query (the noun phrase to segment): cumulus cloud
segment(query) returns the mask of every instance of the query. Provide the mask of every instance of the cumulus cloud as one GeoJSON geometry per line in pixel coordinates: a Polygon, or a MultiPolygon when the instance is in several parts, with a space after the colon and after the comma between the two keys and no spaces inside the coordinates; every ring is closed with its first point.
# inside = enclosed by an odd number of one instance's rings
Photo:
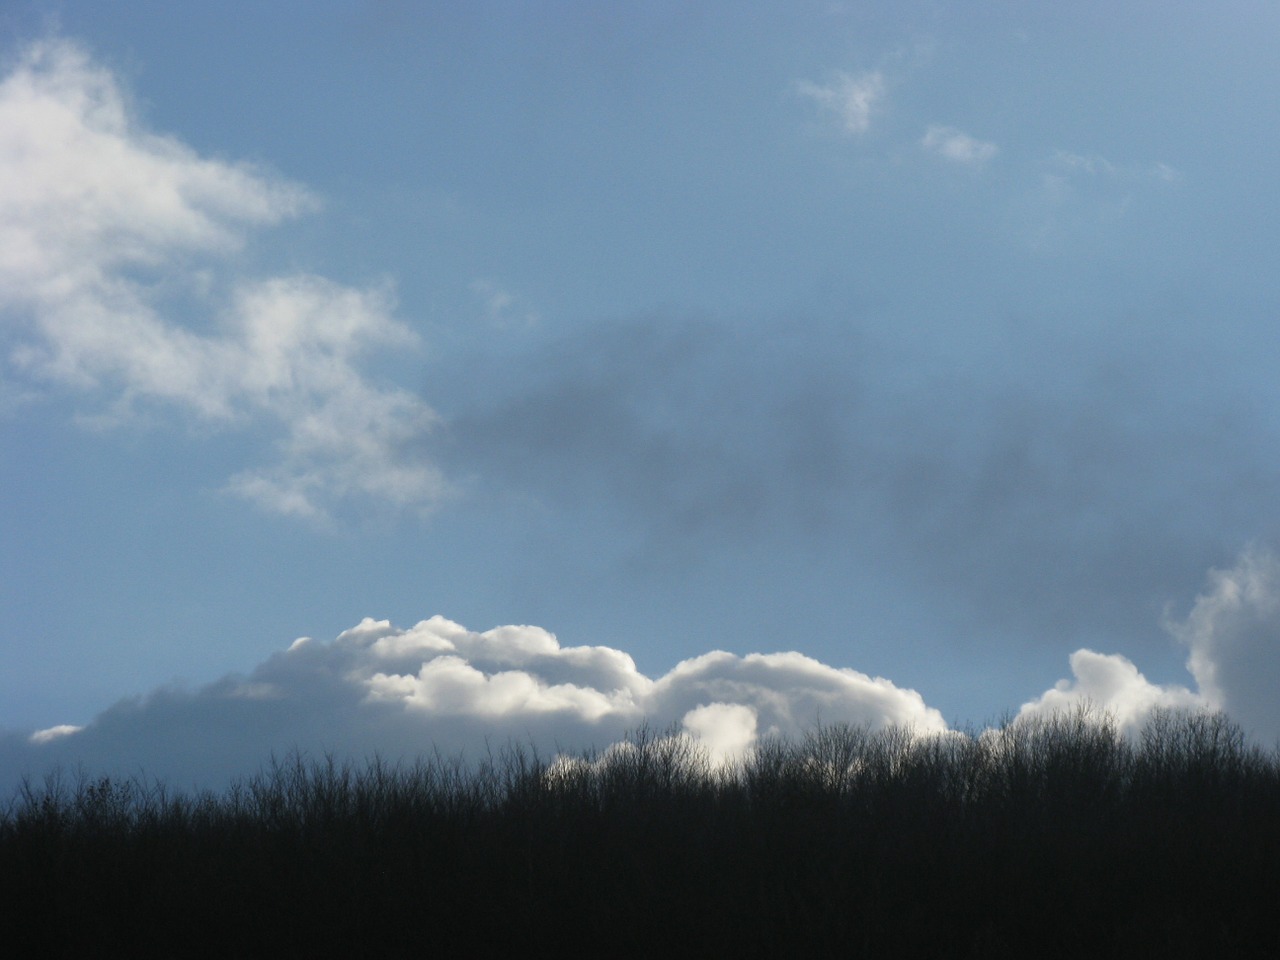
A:
{"type": "MultiPolygon", "coordinates": [[[[942,715],[917,692],[851,669],[831,666],[797,652],[737,654],[716,650],[681,662],[659,678],[645,676],[626,652],[607,646],[562,646],[553,634],[537,626],[509,625],[478,632],[436,615],[405,629],[369,617],[328,643],[302,637],[245,675],[231,675],[197,689],[163,688],[143,697],[119,702],[83,726],[59,725],[32,734],[0,736],[0,789],[10,789],[23,773],[38,776],[53,765],[128,775],[142,771],[180,785],[217,785],[258,768],[272,752],[413,758],[437,750],[476,759],[512,740],[536,748],[544,757],[608,747],[642,726],[688,734],[717,764],[738,761],[764,736],[799,737],[819,723],[842,723],[873,730],[903,726],[923,735],[947,732],[942,715]]],[[[1230,570],[1210,572],[1208,589],[1197,598],[1187,618],[1167,627],[1189,650],[1188,667],[1199,688],[1150,682],[1126,656],[1081,649],[1070,655],[1071,676],[1022,706],[1016,718],[1022,722],[1087,705],[1110,714],[1124,732],[1138,731],[1156,710],[1223,710],[1261,742],[1280,737],[1280,711],[1274,693],[1280,623],[1280,558],[1253,547],[1230,570]]]]}
{"type": "Polygon", "coordinates": [[[975,166],[980,165],[994,158],[999,151],[997,146],[993,143],[978,140],[959,130],[948,126],[932,125],[927,130],[921,141],[921,145],[926,149],[946,159],[956,162],[975,166]]]}
{"type": "Polygon", "coordinates": [[[1061,680],[1038,698],[1023,705],[1018,715],[1021,720],[1072,712],[1077,708],[1088,705],[1110,714],[1122,731],[1131,732],[1141,727],[1155,710],[1201,709],[1211,706],[1203,696],[1184,687],[1152,684],[1130,660],[1119,654],[1104,654],[1081,648],[1069,657],[1074,680],[1061,680]]]}
{"type": "Polygon", "coordinates": [[[855,76],[842,71],[836,71],[828,84],[819,84],[806,80],[797,82],[795,88],[798,93],[813,100],[826,113],[834,117],[844,133],[855,135],[867,132],[870,128],[872,116],[883,97],[885,86],[883,75],[878,71],[866,72],[855,76]]]}
{"type": "Polygon", "coordinates": [[[1225,712],[1248,733],[1265,741],[1280,739],[1280,704],[1275,695],[1277,668],[1280,663],[1280,557],[1255,544],[1244,550],[1230,569],[1209,571],[1207,590],[1197,597],[1185,621],[1166,618],[1166,629],[1188,649],[1187,669],[1195,681],[1195,690],[1179,685],[1152,684],[1127,657],[1081,649],[1070,655],[1073,680],[1060,680],[1052,689],[1022,706],[1019,717],[1036,717],[1089,704],[1110,712],[1123,729],[1138,729],[1155,709],[1199,709],[1225,712]]]}
{"type": "Polygon", "coordinates": [[[877,727],[889,725],[911,726],[925,732],[946,729],[940,713],[927,706],[919,693],[903,689],[882,678],[873,678],[854,670],[833,668],[796,651],[738,656],[719,650],[684,661],[656,682],[644,703],[660,716],[687,716],[689,711],[708,703],[737,704],[753,708],[761,734],[793,734],[820,718],[825,722],[840,722],[877,727]]]}
{"type": "Polygon", "coordinates": [[[144,130],[114,76],[72,41],[46,40],[29,46],[0,84],[0,306],[11,371],[28,384],[69,388],[106,401],[90,420],[107,425],[134,418],[144,408],[168,410],[201,423],[224,427],[267,426],[277,432],[278,462],[233,476],[228,488],[274,511],[320,517],[329,503],[357,494],[406,506],[429,506],[444,490],[434,467],[405,451],[434,424],[435,414],[407,391],[369,381],[357,362],[371,348],[413,343],[412,331],[392,316],[393,299],[388,288],[358,290],[310,274],[257,280],[236,275],[221,278],[210,268],[244,246],[247,229],[268,226],[315,208],[307,190],[249,166],[202,158],[178,140],[144,130]],[[193,311],[211,333],[182,318],[193,311]]]}
{"type": "Polygon", "coordinates": [[[681,720],[682,730],[701,745],[713,761],[723,765],[739,761],[749,753],[758,736],[758,716],[756,710],[747,705],[715,702],[691,709],[681,720]]]}
{"type": "Polygon", "coordinates": [[[679,728],[698,740],[718,761],[739,757],[763,734],[798,735],[818,721],[882,727],[901,724],[926,733],[946,729],[941,716],[917,693],[853,670],[832,667],[797,653],[736,655],[718,650],[681,663],[657,680],[643,675],[626,652],[603,646],[565,646],[540,627],[511,625],[476,633],[438,615],[406,629],[369,618],[327,643],[303,637],[244,676],[229,676],[196,690],[160,689],[141,699],[121,701],[81,728],[60,726],[23,738],[0,738],[0,771],[11,778],[25,770],[38,774],[52,764],[130,774],[139,770],[182,783],[216,783],[257,768],[272,750],[411,757],[437,749],[476,757],[511,738],[550,753],[608,746],[644,723],[655,729],[679,728]]]}

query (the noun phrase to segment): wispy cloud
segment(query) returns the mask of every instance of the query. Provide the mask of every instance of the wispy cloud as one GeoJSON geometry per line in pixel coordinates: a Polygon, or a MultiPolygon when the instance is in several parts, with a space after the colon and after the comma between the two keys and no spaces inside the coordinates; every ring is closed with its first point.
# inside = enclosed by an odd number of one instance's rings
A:
{"type": "Polygon", "coordinates": [[[1035,223],[1033,246],[1048,247],[1061,235],[1069,236],[1080,229],[1091,231],[1121,222],[1139,203],[1157,193],[1172,190],[1184,181],[1182,173],[1168,163],[1120,162],[1101,155],[1058,151],[1044,161],[1038,190],[1033,194],[1030,210],[1035,223]]]}
{"type": "Polygon", "coordinates": [[[478,278],[471,283],[471,291],[481,299],[486,321],[492,325],[499,327],[523,326],[528,327],[536,326],[541,319],[539,313],[528,306],[523,299],[512,293],[496,282],[487,278],[478,278]]]}
{"type": "Polygon", "coordinates": [[[953,127],[936,125],[930,125],[921,141],[921,145],[926,149],[944,158],[956,162],[976,166],[993,159],[1000,151],[994,143],[981,141],[953,127]]]}
{"type": "Polygon", "coordinates": [[[116,79],[71,41],[49,40],[31,45],[0,85],[0,301],[12,371],[25,383],[73,389],[106,403],[90,419],[107,426],[156,407],[223,427],[265,426],[278,432],[279,461],[235,475],[228,488],[271,510],[317,517],[342,498],[365,495],[406,507],[428,507],[444,490],[437,470],[404,452],[435,422],[433,412],[408,392],[368,381],[357,366],[361,354],[377,346],[412,344],[412,332],[393,317],[390,289],[353,289],[310,274],[262,279],[211,270],[244,244],[247,228],[269,226],[317,206],[307,190],[250,166],[202,158],[176,139],[149,132],[136,120],[116,79]],[[179,318],[194,313],[212,333],[179,318]]]}
{"type": "Polygon", "coordinates": [[[1098,155],[1083,155],[1061,150],[1054,155],[1053,164],[1060,172],[1127,180],[1147,180],[1170,184],[1182,181],[1182,174],[1164,161],[1151,164],[1120,164],[1098,155]]]}
{"type": "Polygon", "coordinates": [[[883,99],[885,84],[883,76],[878,70],[854,75],[837,70],[827,84],[819,84],[806,80],[798,81],[794,86],[798,93],[813,100],[826,113],[835,118],[844,133],[855,135],[869,131],[873,114],[883,99]]]}

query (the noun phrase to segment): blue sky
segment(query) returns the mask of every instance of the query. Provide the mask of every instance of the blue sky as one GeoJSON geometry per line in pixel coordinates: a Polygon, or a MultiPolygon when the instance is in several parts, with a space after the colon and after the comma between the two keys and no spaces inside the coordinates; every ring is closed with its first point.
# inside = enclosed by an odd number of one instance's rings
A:
{"type": "Polygon", "coordinates": [[[476,742],[486,732],[595,742],[647,716],[729,745],[826,718],[964,725],[1087,696],[1135,719],[1154,704],[1224,706],[1267,742],[1280,736],[1271,691],[1280,672],[1277,326],[1274,51],[1280,16],[1271,4],[973,4],[165,3],[12,2],[0,14],[0,592],[0,758],[11,770],[76,757],[161,770],[241,736],[218,763],[251,767],[268,747],[476,742]]]}

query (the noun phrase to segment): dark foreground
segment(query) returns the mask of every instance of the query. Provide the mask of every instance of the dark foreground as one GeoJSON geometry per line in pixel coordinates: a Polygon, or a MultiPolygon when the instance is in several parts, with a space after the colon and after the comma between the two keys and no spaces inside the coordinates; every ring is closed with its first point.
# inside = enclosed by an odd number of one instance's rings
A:
{"type": "Polygon", "coordinates": [[[547,953],[557,956],[1194,957],[1280,956],[1280,757],[1253,749],[1223,716],[1162,715],[1136,742],[1123,739],[1107,724],[1080,714],[1037,725],[1010,725],[994,733],[931,739],[837,727],[820,728],[799,743],[769,742],[739,771],[717,774],[687,740],[638,733],[627,746],[587,762],[551,765],[515,748],[476,768],[437,760],[404,768],[375,762],[363,768],[293,758],[218,795],[173,795],[156,783],[101,781],[27,786],[0,819],[0,943],[31,945],[13,956],[247,957],[390,956],[447,957],[547,953]]]}

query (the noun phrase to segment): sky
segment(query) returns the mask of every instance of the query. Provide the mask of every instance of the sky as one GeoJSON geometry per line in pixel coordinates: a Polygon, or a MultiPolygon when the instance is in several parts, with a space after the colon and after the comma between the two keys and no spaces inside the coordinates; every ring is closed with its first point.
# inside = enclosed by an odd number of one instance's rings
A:
{"type": "Polygon", "coordinates": [[[8,0],[0,19],[0,784],[56,764],[165,775],[191,784],[254,770],[271,751],[474,751],[509,737],[551,748],[602,747],[642,723],[683,730],[727,757],[766,736],[841,721],[942,731],[1094,702],[1136,729],[1155,706],[1224,709],[1265,746],[1280,741],[1280,407],[1276,189],[1279,11],[1270,3],[807,3],[189,3],[8,0]]]}

